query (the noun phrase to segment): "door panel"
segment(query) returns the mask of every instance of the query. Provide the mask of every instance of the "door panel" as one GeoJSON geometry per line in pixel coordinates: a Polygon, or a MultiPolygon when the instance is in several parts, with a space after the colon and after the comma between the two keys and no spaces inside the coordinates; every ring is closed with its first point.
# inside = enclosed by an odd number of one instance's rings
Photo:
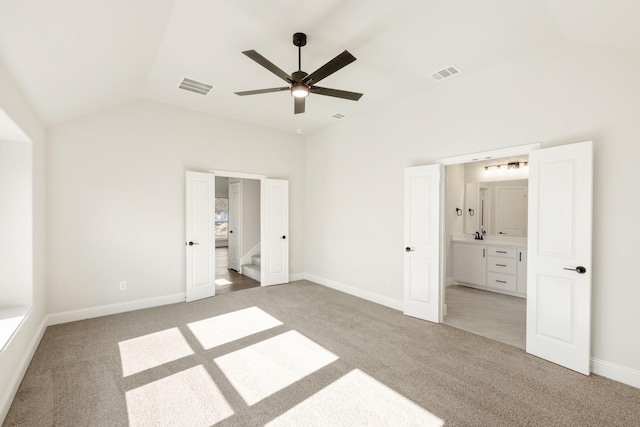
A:
{"type": "Polygon", "coordinates": [[[585,142],[534,151],[530,153],[529,201],[530,205],[527,278],[527,352],[587,375],[590,371],[591,278],[592,172],[592,142],[585,142]],[[581,274],[575,269],[579,266],[587,269],[581,274]]]}
{"type": "Polygon", "coordinates": [[[438,323],[440,319],[440,245],[439,237],[440,223],[440,185],[441,165],[429,165],[427,166],[413,167],[405,169],[405,220],[404,225],[405,241],[404,264],[404,314],[438,323]]]}
{"type": "Polygon", "coordinates": [[[261,198],[261,207],[262,211],[261,218],[261,285],[265,286],[285,283],[289,282],[289,254],[288,181],[284,180],[266,179],[262,181],[261,198]]]}
{"type": "Polygon", "coordinates": [[[240,228],[242,214],[241,203],[241,182],[236,182],[229,184],[229,224],[228,247],[228,268],[240,272],[241,249],[240,245],[241,239],[241,226],[240,228]]]}
{"type": "Polygon", "coordinates": [[[215,208],[215,176],[211,174],[186,171],[186,207],[185,211],[186,227],[186,300],[191,301],[215,295],[215,228],[214,224],[215,208]]]}

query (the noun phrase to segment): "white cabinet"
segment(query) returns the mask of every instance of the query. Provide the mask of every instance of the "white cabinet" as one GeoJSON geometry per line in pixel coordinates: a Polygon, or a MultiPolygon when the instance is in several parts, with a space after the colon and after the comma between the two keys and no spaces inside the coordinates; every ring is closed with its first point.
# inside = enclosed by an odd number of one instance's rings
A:
{"type": "Polygon", "coordinates": [[[527,250],[519,249],[517,256],[517,288],[516,292],[522,296],[526,296],[527,292],[527,250]]]}
{"type": "Polygon", "coordinates": [[[485,286],[486,282],[486,247],[474,244],[454,243],[453,248],[453,277],[456,281],[479,286],[485,286]]]}
{"type": "Polygon", "coordinates": [[[481,244],[481,242],[473,243],[453,242],[453,279],[457,282],[492,291],[526,297],[526,267],[527,255],[526,250],[513,247],[507,247],[481,244]]]}

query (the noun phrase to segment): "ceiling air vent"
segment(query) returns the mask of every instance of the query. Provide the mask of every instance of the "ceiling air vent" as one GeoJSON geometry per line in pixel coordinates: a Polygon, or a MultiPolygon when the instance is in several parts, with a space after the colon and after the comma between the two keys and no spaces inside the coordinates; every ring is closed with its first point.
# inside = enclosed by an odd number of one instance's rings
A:
{"type": "Polygon", "coordinates": [[[338,113],[335,114],[331,115],[330,114],[329,118],[333,118],[339,120],[346,118],[346,116],[342,114],[338,113]]]}
{"type": "Polygon", "coordinates": [[[179,87],[181,89],[197,93],[203,95],[207,95],[214,86],[207,84],[190,79],[184,78],[179,87]]]}
{"type": "Polygon", "coordinates": [[[461,72],[455,65],[451,65],[447,67],[437,71],[431,74],[431,77],[435,80],[439,81],[453,76],[461,73],[461,72]]]}

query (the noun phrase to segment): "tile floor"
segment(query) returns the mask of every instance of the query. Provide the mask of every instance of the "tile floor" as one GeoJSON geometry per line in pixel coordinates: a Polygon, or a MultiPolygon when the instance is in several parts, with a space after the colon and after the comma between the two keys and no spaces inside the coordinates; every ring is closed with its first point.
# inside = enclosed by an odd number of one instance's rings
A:
{"type": "Polygon", "coordinates": [[[448,310],[443,323],[473,333],[524,349],[526,345],[526,299],[457,285],[452,285],[445,288],[445,302],[448,310]]]}

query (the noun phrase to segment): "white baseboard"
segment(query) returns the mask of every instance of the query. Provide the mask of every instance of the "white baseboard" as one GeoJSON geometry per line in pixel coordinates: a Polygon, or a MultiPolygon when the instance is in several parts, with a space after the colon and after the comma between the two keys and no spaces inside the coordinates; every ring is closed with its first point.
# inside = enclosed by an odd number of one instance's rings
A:
{"type": "Polygon", "coordinates": [[[35,352],[43,336],[47,326],[47,317],[45,316],[42,320],[37,329],[35,334],[32,338],[17,368],[14,372],[9,383],[0,400],[0,423],[1,425],[7,415],[14,398],[35,352]]]}
{"type": "Polygon", "coordinates": [[[640,371],[629,368],[609,362],[594,358],[591,358],[591,367],[592,373],[635,387],[640,389],[640,371]]]}
{"type": "Polygon", "coordinates": [[[111,304],[83,309],[73,310],[50,314],[48,316],[48,325],[54,325],[103,316],[131,311],[159,306],[176,303],[185,302],[185,293],[179,293],[175,294],[121,303],[111,304]]]}
{"type": "Polygon", "coordinates": [[[457,285],[458,283],[452,278],[454,277],[449,277],[445,279],[445,286],[457,285]]]}
{"type": "Polygon", "coordinates": [[[345,284],[335,281],[310,274],[305,274],[305,279],[333,289],[379,304],[401,311],[403,310],[403,301],[383,296],[345,284]]]}
{"type": "Polygon", "coordinates": [[[304,273],[296,273],[298,274],[293,274],[289,276],[289,282],[291,282],[301,280],[305,280],[306,276],[306,274],[304,273]]]}

